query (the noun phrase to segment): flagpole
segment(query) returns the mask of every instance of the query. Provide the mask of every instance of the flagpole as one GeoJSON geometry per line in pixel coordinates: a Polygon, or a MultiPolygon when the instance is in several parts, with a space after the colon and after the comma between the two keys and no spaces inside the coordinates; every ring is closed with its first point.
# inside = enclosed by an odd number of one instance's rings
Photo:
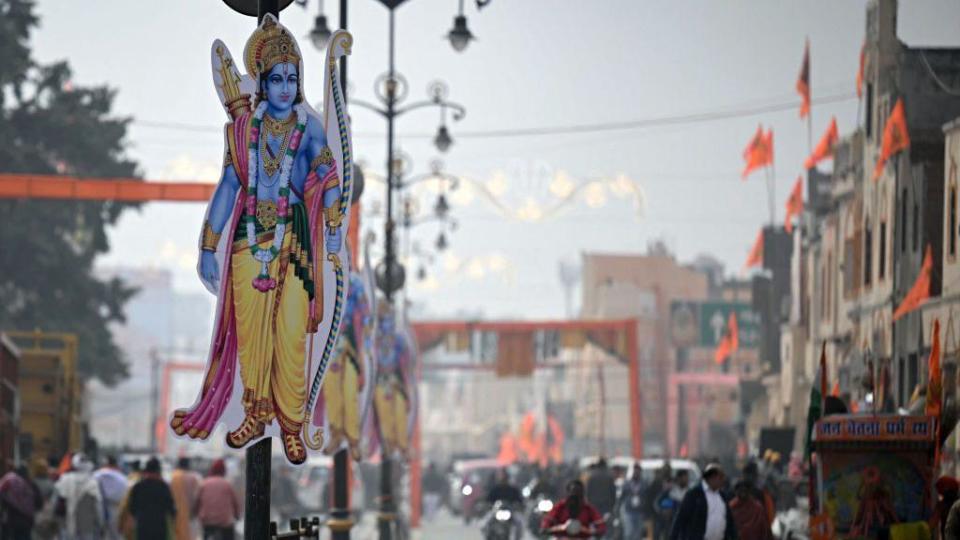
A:
{"type": "Polygon", "coordinates": [[[767,178],[768,200],[768,207],[771,227],[775,226],[776,185],[775,165],[772,160],[770,164],[767,168],[767,178]]]}

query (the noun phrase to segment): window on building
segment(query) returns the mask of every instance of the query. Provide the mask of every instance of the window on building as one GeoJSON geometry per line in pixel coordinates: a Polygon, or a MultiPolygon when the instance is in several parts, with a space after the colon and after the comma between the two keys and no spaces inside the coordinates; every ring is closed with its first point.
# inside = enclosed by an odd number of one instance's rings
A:
{"type": "Polygon", "coordinates": [[[865,287],[870,287],[872,276],[872,264],[873,246],[872,227],[868,217],[865,224],[863,249],[864,257],[864,265],[863,282],[865,287]]]}
{"type": "Polygon", "coordinates": [[[908,214],[907,216],[908,208],[908,193],[906,189],[902,189],[901,204],[900,221],[899,225],[900,229],[900,236],[901,252],[904,253],[907,251],[907,239],[908,231],[907,222],[908,214]]]}
{"type": "Polygon", "coordinates": [[[821,320],[826,318],[827,290],[826,284],[827,276],[827,268],[825,259],[821,260],[820,283],[820,308],[819,312],[821,320]]]}
{"type": "Polygon", "coordinates": [[[956,256],[957,222],[957,187],[955,183],[950,185],[948,200],[949,226],[947,233],[949,237],[949,254],[952,258],[956,256]]]}
{"type": "Polygon", "coordinates": [[[879,239],[879,244],[878,249],[879,253],[878,270],[878,281],[885,279],[885,274],[887,262],[886,263],[887,241],[887,225],[885,221],[880,222],[879,239]]]}
{"type": "Polygon", "coordinates": [[[868,138],[872,136],[873,99],[873,84],[868,82],[866,85],[865,114],[865,131],[868,138]]]}
{"type": "Polygon", "coordinates": [[[905,396],[906,363],[903,357],[898,359],[897,384],[897,394],[900,405],[907,403],[910,396],[905,396]]]}
{"type": "Polygon", "coordinates": [[[907,393],[904,397],[903,403],[908,403],[910,398],[917,386],[919,379],[919,362],[917,353],[911,353],[909,357],[907,369],[907,384],[906,391],[907,393]]]}
{"type": "Polygon", "coordinates": [[[919,245],[919,205],[915,202],[913,206],[912,229],[912,249],[915,253],[918,249],[919,245]]]}
{"type": "Polygon", "coordinates": [[[831,252],[828,252],[827,257],[827,269],[826,292],[826,310],[825,317],[827,321],[831,320],[833,293],[833,256],[831,252]]]}

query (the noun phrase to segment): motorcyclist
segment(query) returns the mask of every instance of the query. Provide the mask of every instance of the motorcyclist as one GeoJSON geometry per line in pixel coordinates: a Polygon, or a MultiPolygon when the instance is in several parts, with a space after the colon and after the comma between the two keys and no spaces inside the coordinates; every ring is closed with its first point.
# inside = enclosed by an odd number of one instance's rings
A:
{"type": "Polygon", "coordinates": [[[509,476],[505,470],[501,469],[496,472],[494,486],[488,490],[485,499],[486,503],[493,509],[498,502],[512,510],[511,520],[513,525],[514,533],[514,537],[519,539],[523,533],[523,524],[520,510],[523,506],[524,500],[521,492],[518,488],[511,484],[509,476]]]}
{"type": "Polygon", "coordinates": [[[552,501],[558,498],[560,494],[558,488],[554,483],[549,470],[539,470],[536,479],[530,491],[530,498],[535,499],[542,497],[552,501]]]}
{"type": "Polygon", "coordinates": [[[587,538],[603,536],[606,532],[606,525],[603,518],[595,508],[586,502],[584,495],[584,484],[577,479],[567,483],[566,498],[558,502],[554,507],[543,519],[541,526],[543,532],[558,538],[587,538]]]}

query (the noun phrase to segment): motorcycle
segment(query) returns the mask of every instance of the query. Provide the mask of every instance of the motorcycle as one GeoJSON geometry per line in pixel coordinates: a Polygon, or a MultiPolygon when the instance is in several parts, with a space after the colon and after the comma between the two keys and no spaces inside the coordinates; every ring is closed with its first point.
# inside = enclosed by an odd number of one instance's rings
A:
{"type": "Polygon", "coordinates": [[[515,506],[499,501],[493,505],[486,518],[482,528],[483,535],[485,540],[511,540],[519,535],[515,533],[517,525],[516,519],[518,510],[515,506]]]}
{"type": "Polygon", "coordinates": [[[548,498],[541,495],[533,501],[528,512],[527,521],[528,530],[534,538],[547,538],[549,537],[541,532],[541,524],[544,516],[552,510],[554,506],[553,502],[548,498]]]}

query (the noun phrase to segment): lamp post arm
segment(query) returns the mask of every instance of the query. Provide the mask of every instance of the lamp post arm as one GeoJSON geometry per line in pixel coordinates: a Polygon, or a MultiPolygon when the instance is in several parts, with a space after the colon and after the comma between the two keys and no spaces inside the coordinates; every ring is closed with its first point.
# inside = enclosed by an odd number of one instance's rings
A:
{"type": "Polygon", "coordinates": [[[410,104],[406,106],[396,109],[395,114],[398,117],[413,110],[422,108],[431,107],[448,108],[454,111],[452,116],[454,120],[458,121],[465,117],[466,113],[466,108],[460,104],[456,103],[439,100],[425,100],[410,104]]]}
{"type": "Polygon", "coordinates": [[[386,110],[382,109],[371,103],[362,100],[354,99],[350,99],[350,106],[357,106],[361,108],[369,110],[376,113],[385,118],[388,118],[388,113],[386,110]]]}
{"type": "Polygon", "coordinates": [[[429,180],[441,180],[453,183],[458,183],[459,180],[457,176],[450,174],[440,172],[438,173],[431,172],[429,173],[424,173],[413,176],[403,181],[398,183],[397,187],[400,189],[404,189],[410,186],[429,180]]]}

